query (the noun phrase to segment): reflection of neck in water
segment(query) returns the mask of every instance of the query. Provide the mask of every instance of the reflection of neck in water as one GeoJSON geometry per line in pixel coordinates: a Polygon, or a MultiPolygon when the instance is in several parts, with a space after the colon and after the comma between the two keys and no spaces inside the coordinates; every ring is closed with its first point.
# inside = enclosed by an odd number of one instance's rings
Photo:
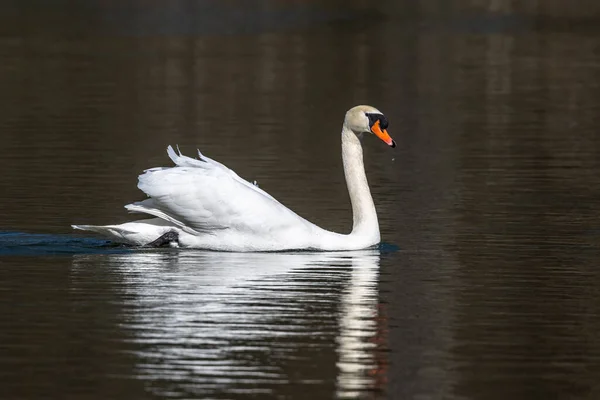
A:
{"type": "Polygon", "coordinates": [[[378,369],[377,362],[375,358],[376,344],[373,340],[377,334],[378,276],[379,256],[365,257],[352,259],[351,280],[341,296],[341,314],[339,322],[340,331],[337,338],[339,359],[338,363],[339,373],[337,381],[337,397],[346,398],[357,398],[361,392],[372,389],[376,386],[375,378],[369,371],[378,369]]]}
{"type": "MultiPolygon", "coordinates": [[[[372,340],[376,335],[377,280],[380,256],[378,249],[351,252],[308,253],[225,253],[196,251],[174,252],[142,252],[106,256],[111,272],[121,274],[125,284],[125,306],[129,310],[125,328],[134,334],[138,346],[136,352],[140,359],[139,372],[145,378],[155,380],[176,379],[199,388],[205,385],[221,392],[243,387],[239,380],[241,371],[245,382],[255,381],[254,385],[274,384],[289,379],[290,369],[309,372],[315,376],[301,376],[307,380],[336,380],[338,396],[347,396],[358,391],[367,391],[375,386],[374,378],[367,373],[376,363],[372,340]],[[306,346],[316,348],[335,336],[338,370],[337,377],[322,376],[332,365],[324,366],[323,361],[330,360],[331,354],[323,351],[307,352],[306,346]],[[314,365],[308,370],[294,358],[299,354],[312,357],[300,362],[314,365]]],[[[87,268],[89,256],[75,256],[75,270],[87,268]]]]}

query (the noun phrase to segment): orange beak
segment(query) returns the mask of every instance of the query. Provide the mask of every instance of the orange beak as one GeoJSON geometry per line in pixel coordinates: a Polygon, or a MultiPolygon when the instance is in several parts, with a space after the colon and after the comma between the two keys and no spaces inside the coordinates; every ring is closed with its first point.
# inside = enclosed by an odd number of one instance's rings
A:
{"type": "Polygon", "coordinates": [[[393,148],[396,146],[395,142],[389,135],[386,129],[382,130],[381,129],[379,120],[378,120],[372,125],[371,130],[374,134],[387,144],[393,148]]]}

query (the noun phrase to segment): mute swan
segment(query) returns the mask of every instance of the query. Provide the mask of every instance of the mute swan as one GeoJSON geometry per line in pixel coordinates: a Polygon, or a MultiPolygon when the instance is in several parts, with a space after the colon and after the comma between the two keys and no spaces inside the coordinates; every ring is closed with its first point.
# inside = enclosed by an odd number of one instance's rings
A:
{"type": "Polygon", "coordinates": [[[117,242],[141,246],[161,246],[184,247],[236,252],[293,250],[300,249],[328,251],[364,249],[376,245],[380,242],[379,224],[364,169],[362,147],[360,141],[364,133],[373,133],[391,147],[395,147],[395,143],[387,132],[388,122],[384,115],[374,107],[362,105],[354,107],[346,112],[341,134],[343,166],[353,212],[353,228],[351,234],[341,234],[325,230],[299,216],[261,189],[241,178],[232,170],[198,152],[200,159],[194,159],[175,152],[170,145],[167,150],[169,156],[176,166],[149,169],[139,176],[138,188],[148,195],[148,199],[124,206],[130,211],[148,214],[154,218],[114,225],[99,226],[87,225],[71,225],[75,229],[91,231],[104,235],[117,242]]]}

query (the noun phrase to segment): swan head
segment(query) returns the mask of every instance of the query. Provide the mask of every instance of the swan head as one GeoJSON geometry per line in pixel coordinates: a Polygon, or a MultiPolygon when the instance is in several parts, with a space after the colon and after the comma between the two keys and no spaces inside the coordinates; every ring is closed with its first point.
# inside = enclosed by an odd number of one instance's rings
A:
{"type": "Polygon", "coordinates": [[[347,111],[344,122],[345,126],[352,130],[356,135],[360,137],[365,133],[374,134],[388,145],[393,148],[396,146],[395,142],[389,135],[387,131],[388,121],[386,117],[378,110],[372,106],[364,105],[360,105],[354,107],[347,111]]]}

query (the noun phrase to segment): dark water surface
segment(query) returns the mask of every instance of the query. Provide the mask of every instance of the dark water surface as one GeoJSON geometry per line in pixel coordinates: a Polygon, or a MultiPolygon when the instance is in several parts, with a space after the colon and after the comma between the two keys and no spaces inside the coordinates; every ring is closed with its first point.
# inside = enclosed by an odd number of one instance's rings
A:
{"type": "Polygon", "coordinates": [[[381,2],[377,7],[366,1],[210,1],[50,2],[13,0],[0,6],[0,398],[123,399],[164,398],[264,398],[517,399],[600,399],[600,7],[596,1],[459,1],[381,2]],[[384,248],[350,253],[233,254],[175,250],[141,251],[111,246],[89,236],[70,233],[70,223],[106,224],[130,220],[122,205],[144,198],[136,188],[137,175],[145,168],[170,164],[164,149],[171,143],[192,154],[196,147],[250,179],[304,217],[327,228],[347,232],[353,223],[341,165],[339,132],[345,110],[363,102],[385,111],[398,146],[394,151],[376,140],[365,140],[366,167],[380,221],[384,248]]]}

